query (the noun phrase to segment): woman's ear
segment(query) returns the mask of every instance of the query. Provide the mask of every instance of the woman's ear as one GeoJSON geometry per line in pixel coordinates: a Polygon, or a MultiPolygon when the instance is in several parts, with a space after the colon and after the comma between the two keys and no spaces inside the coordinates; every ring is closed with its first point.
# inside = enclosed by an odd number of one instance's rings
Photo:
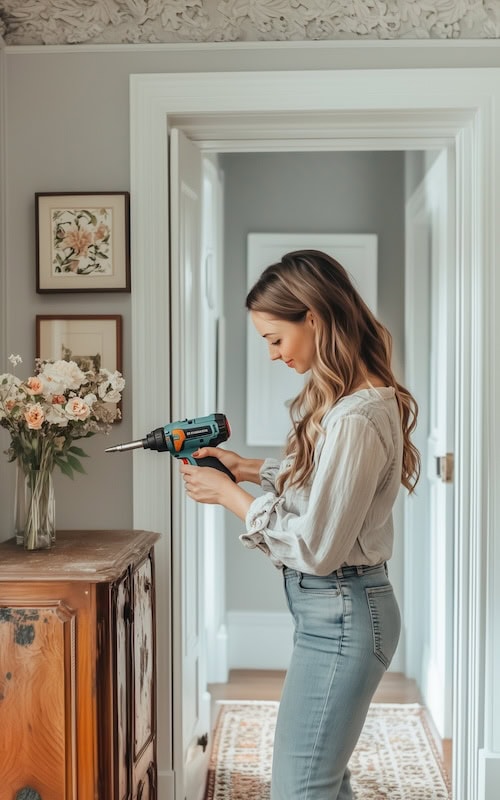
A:
{"type": "Polygon", "coordinates": [[[306,314],[306,321],[312,325],[314,328],[315,323],[315,319],[314,315],[311,310],[308,310],[306,314]]]}

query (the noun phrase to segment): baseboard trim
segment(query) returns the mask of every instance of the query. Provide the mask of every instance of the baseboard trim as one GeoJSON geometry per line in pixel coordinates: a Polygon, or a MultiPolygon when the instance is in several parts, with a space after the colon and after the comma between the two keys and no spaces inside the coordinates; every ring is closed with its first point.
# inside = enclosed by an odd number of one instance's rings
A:
{"type": "Polygon", "coordinates": [[[175,776],[173,770],[162,771],[158,770],[157,780],[158,782],[158,798],[173,798],[175,795],[175,776]]]}
{"type": "Polygon", "coordinates": [[[272,669],[285,670],[288,666],[293,646],[293,622],[290,614],[286,612],[258,612],[228,611],[227,616],[228,644],[228,669],[272,669]]]}
{"type": "Polygon", "coordinates": [[[490,750],[479,749],[478,772],[478,797],[481,800],[497,800],[500,782],[500,753],[489,751],[490,750]]]}
{"type": "MultiPolygon", "coordinates": [[[[293,620],[289,612],[262,612],[228,611],[226,616],[227,626],[227,669],[266,669],[287,670],[293,647],[293,620]]],[[[399,647],[388,671],[395,672],[404,672],[400,646],[399,647]]],[[[223,667],[220,674],[224,674],[223,667]]]]}

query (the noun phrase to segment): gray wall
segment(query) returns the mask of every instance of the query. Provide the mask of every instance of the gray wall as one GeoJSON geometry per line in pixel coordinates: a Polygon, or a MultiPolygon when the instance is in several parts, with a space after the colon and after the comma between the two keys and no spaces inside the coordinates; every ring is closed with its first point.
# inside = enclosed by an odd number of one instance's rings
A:
{"type": "MultiPolygon", "coordinates": [[[[280,47],[198,45],[107,49],[71,47],[57,49],[3,48],[0,38],[0,233],[5,234],[0,245],[0,315],[0,374],[11,369],[6,357],[12,352],[21,354],[28,372],[35,356],[35,315],[40,314],[87,314],[118,313],[123,315],[123,369],[127,382],[123,404],[124,418],[108,438],[96,437],[85,446],[91,458],[84,463],[89,475],[77,477],[73,482],[56,472],[57,524],[59,528],[131,527],[132,522],[132,460],[126,456],[106,456],[104,446],[131,438],[131,343],[130,296],[121,294],[93,294],[36,295],[35,282],[34,192],[126,190],[130,187],[129,74],[230,70],[370,67],[402,65],[399,53],[376,49],[345,46],[338,50],[327,47],[285,45],[280,47]]],[[[0,540],[10,536],[13,511],[14,467],[0,459],[0,540]]],[[[405,49],[404,68],[421,64],[461,64],[462,54],[440,47],[425,56],[420,47],[405,49]]],[[[482,63],[495,56],[488,50],[475,47],[467,50],[467,57],[482,63]]],[[[8,435],[0,427],[0,453],[8,446],[8,435]]],[[[142,265],[132,263],[132,292],[134,274],[142,265]]],[[[153,427],[162,421],[153,420],[153,427]]]]}
{"type": "MultiPolygon", "coordinates": [[[[132,522],[132,479],[131,458],[104,456],[104,446],[131,437],[131,380],[130,297],[126,295],[36,295],[35,286],[34,193],[40,191],[128,190],[129,186],[129,75],[135,73],[156,73],[229,70],[282,69],[410,68],[414,67],[499,66],[500,58],[498,48],[452,42],[422,46],[422,42],[405,42],[404,50],[398,47],[380,48],[380,42],[336,46],[325,43],[284,43],[276,45],[197,45],[103,49],[74,46],[57,49],[3,48],[0,39],[0,231],[2,238],[0,245],[0,373],[11,368],[6,359],[10,352],[22,353],[26,368],[34,361],[35,314],[76,313],[121,313],[124,319],[123,368],[128,383],[123,401],[124,419],[107,440],[97,437],[86,446],[91,457],[86,463],[89,476],[78,476],[73,483],[57,473],[56,479],[58,527],[129,527],[132,522]]],[[[0,539],[9,538],[12,522],[14,468],[3,457],[0,461],[0,539]]],[[[385,175],[378,188],[380,207],[388,201],[385,175]]],[[[8,445],[7,433],[0,428],[0,453],[8,445]]],[[[251,193],[251,184],[239,187],[241,196],[251,193]]],[[[347,187],[352,187],[356,172],[347,176],[347,187]]],[[[134,274],[142,265],[132,263],[132,291],[134,274]]],[[[288,212],[285,220],[290,224],[294,221],[288,212]]],[[[318,229],[324,222],[318,217],[318,229]]]]}
{"type": "MultiPolygon", "coordinates": [[[[394,366],[401,376],[403,359],[404,307],[404,152],[340,152],[336,153],[274,153],[227,154],[220,157],[225,186],[225,300],[227,337],[226,368],[226,410],[232,426],[231,448],[251,457],[280,456],[279,448],[271,448],[266,452],[246,445],[244,441],[246,389],[246,313],[244,307],[246,288],[246,239],[249,232],[358,233],[374,233],[378,235],[378,283],[379,315],[394,336],[394,366]]],[[[237,539],[243,527],[232,515],[227,515],[227,610],[284,611],[284,601],[276,570],[259,550],[247,551],[237,539]]],[[[398,548],[402,547],[402,528],[399,528],[398,548]]]]}

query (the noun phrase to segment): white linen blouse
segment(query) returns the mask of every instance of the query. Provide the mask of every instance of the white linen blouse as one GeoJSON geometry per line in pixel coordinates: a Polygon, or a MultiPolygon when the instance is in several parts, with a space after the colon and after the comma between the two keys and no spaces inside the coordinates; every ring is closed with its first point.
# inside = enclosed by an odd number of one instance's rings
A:
{"type": "Polygon", "coordinates": [[[286,488],[281,496],[276,491],[276,478],[287,467],[289,460],[266,459],[260,470],[261,485],[265,493],[253,500],[246,517],[246,532],[239,537],[246,547],[262,549],[280,570],[284,565],[308,574],[327,575],[344,565],[374,565],[391,558],[393,543],[393,527],[392,510],[401,482],[403,443],[401,420],[393,386],[361,390],[340,399],[323,420],[324,434],[317,443],[314,456],[315,466],[309,485],[304,488],[286,488]]]}

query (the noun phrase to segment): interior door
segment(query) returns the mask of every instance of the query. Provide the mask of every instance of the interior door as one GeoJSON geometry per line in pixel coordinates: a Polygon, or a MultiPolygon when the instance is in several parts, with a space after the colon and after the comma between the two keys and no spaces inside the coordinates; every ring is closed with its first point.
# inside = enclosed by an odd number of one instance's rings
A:
{"type": "Polygon", "coordinates": [[[425,184],[430,224],[430,347],[429,422],[426,466],[430,492],[429,512],[431,545],[429,565],[430,570],[431,632],[429,655],[426,667],[426,694],[438,731],[443,738],[450,738],[452,733],[453,641],[453,524],[454,502],[453,489],[454,445],[455,323],[455,286],[453,278],[454,249],[453,198],[452,171],[447,168],[447,152],[443,151],[427,173],[425,184]]]}
{"type": "Polygon", "coordinates": [[[415,442],[422,455],[422,471],[416,494],[406,500],[405,539],[405,623],[407,642],[407,674],[416,679],[440,736],[450,739],[452,728],[453,665],[453,552],[454,506],[453,483],[455,383],[455,335],[454,238],[455,234],[453,171],[448,151],[442,151],[428,170],[423,180],[408,202],[406,212],[406,369],[408,386],[414,391],[420,406],[415,442]]]}
{"type": "MultiPolygon", "coordinates": [[[[203,538],[200,530],[201,508],[186,496],[178,468],[174,465],[172,472],[172,594],[173,628],[172,632],[174,756],[176,800],[200,800],[203,794],[208,755],[205,739],[209,731],[209,698],[206,692],[206,675],[203,640],[203,538]]],[[[173,421],[200,416],[201,392],[198,370],[198,351],[199,343],[202,194],[203,188],[201,151],[179,130],[170,130],[171,285],[172,352],[171,356],[172,370],[171,403],[173,421]]]]}
{"type": "MultiPolygon", "coordinates": [[[[224,327],[223,304],[223,177],[216,154],[203,157],[203,166],[202,263],[199,363],[199,375],[201,379],[201,406],[203,415],[216,411],[225,413],[224,387],[224,327]]],[[[226,682],[228,677],[225,587],[225,510],[219,505],[203,505],[201,509],[203,531],[205,582],[205,601],[204,605],[207,682],[226,682]]]]}

